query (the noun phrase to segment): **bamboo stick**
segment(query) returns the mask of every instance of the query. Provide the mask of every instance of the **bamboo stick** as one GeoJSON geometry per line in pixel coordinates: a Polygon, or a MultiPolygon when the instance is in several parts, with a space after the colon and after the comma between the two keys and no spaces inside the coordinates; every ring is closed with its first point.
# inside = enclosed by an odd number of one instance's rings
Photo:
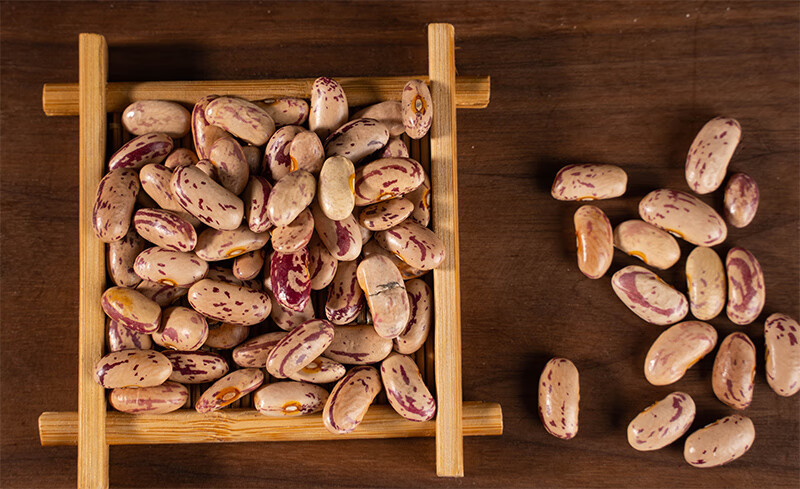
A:
{"type": "Polygon", "coordinates": [[[92,373],[95,365],[103,355],[105,322],[99,299],[105,287],[104,245],[94,234],[91,224],[91,215],[96,189],[103,174],[105,155],[107,115],[105,103],[107,75],[107,45],[104,37],[96,34],[81,34],[79,38],[80,178],[79,203],[80,288],[79,303],[79,400],[77,420],[78,466],[78,486],[82,488],[95,488],[108,487],[109,450],[105,440],[106,401],[104,389],[94,381],[92,373]]]}
{"type": "Polygon", "coordinates": [[[434,114],[431,130],[431,164],[433,229],[444,243],[446,258],[442,265],[434,270],[435,360],[437,394],[436,445],[437,475],[448,477],[464,477],[463,458],[460,296],[458,222],[456,122],[455,88],[454,29],[451,24],[429,24],[428,29],[429,63],[430,84],[434,114]]]}
{"type": "MultiPolygon", "coordinates": [[[[313,78],[299,79],[204,81],[126,82],[107,83],[107,111],[112,112],[123,111],[129,104],[137,100],[156,99],[171,100],[192,105],[200,98],[208,94],[234,95],[253,100],[281,97],[299,97],[308,99],[313,78]]],[[[349,106],[362,106],[386,100],[399,100],[404,86],[408,80],[416,78],[428,81],[427,76],[405,76],[401,77],[347,77],[337,78],[347,94],[349,106]]],[[[78,114],[78,85],[73,83],[46,83],[43,87],[42,102],[44,113],[49,116],[73,116],[78,114]]],[[[490,88],[490,77],[463,76],[457,78],[457,103],[459,108],[484,108],[489,104],[490,88]]]]}
{"type": "MultiPolygon", "coordinates": [[[[191,410],[183,410],[161,415],[132,415],[110,411],[106,418],[106,442],[113,445],[237,442],[295,441],[424,437],[435,436],[435,422],[414,422],[403,419],[388,405],[370,407],[364,420],[355,432],[344,435],[331,434],[323,425],[320,414],[287,418],[269,418],[249,409],[226,409],[210,414],[201,414],[191,410]]],[[[497,436],[503,433],[502,407],[496,403],[468,402],[464,404],[464,434],[471,436],[497,436]]],[[[42,446],[75,445],[78,421],[77,412],[44,412],[39,417],[40,438],[42,446]]]]}

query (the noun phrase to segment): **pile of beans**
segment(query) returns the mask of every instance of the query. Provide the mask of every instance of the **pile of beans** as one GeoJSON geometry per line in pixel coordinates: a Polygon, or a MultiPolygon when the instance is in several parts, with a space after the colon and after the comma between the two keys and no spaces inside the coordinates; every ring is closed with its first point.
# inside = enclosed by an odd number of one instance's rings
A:
{"type": "MultiPolygon", "coordinates": [[[[724,217],[691,193],[661,188],[646,195],[639,203],[640,220],[623,221],[614,230],[606,214],[594,205],[584,205],[574,213],[579,271],[593,280],[604,276],[612,263],[614,247],[656,269],[665,270],[679,262],[680,249],[674,235],[696,246],[685,261],[688,296],[663,281],[656,273],[642,266],[626,266],[611,277],[612,290],[631,311],[648,323],[669,327],[656,339],[646,356],[644,370],[647,382],[659,386],[677,383],[691,366],[715,349],[718,332],[706,322],[718,316],[725,308],[728,319],[736,325],[747,325],[759,318],[765,303],[765,282],[760,264],[752,253],[741,247],[730,248],[724,263],[712,247],[725,242],[728,224],[741,229],[754,219],[759,203],[758,185],[748,174],[738,173],[731,176],[724,191],[724,217]],[[681,322],[690,312],[697,320],[681,322]]],[[[708,122],[696,136],[686,159],[686,182],[697,195],[717,191],[725,178],[728,166],[741,137],[741,127],[735,119],[719,117],[708,122]]],[[[539,382],[539,411],[546,430],[555,436],[569,440],[577,434],[579,402],[578,369],[568,360],[558,357],[548,363],[539,382]]],[[[735,410],[745,410],[752,401],[756,363],[755,346],[745,333],[735,332],[722,340],[713,366],[712,385],[714,394],[722,402],[735,410]]],[[[628,441],[633,448],[643,451],[661,449],[687,433],[695,417],[695,403],[687,393],[674,392],[641,412],[628,426],[628,441]]],[[[715,467],[739,458],[752,446],[756,434],[751,419],[735,413],[692,433],[685,442],[684,459],[694,467],[715,467]]],[[[791,396],[800,391],[800,325],[786,314],[774,313],[767,318],[764,329],[766,348],[766,374],[769,385],[779,396],[791,396]]],[[[600,164],[567,165],[558,172],[550,192],[555,199],[569,201],[610,199],[625,194],[628,176],[619,166],[600,164]]]]}
{"type": "Polygon", "coordinates": [[[109,159],[108,172],[98,185],[92,218],[95,235],[107,244],[107,272],[115,285],[104,292],[100,301],[108,319],[108,353],[95,365],[95,380],[110,391],[110,405],[125,413],[166,413],[183,407],[190,399],[188,385],[212,383],[193,406],[202,413],[220,410],[252,392],[256,409],[266,416],[293,416],[323,411],[324,425],[335,434],[354,431],[383,387],[389,402],[400,415],[415,422],[433,419],[437,405],[411,356],[425,344],[432,325],[432,290],[420,277],[445,260],[444,244],[428,227],[430,220],[430,180],[420,163],[410,158],[402,133],[416,140],[425,136],[431,126],[433,106],[426,84],[414,79],[404,87],[400,101],[388,101],[369,106],[350,117],[346,95],[337,81],[322,77],[313,82],[310,102],[293,98],[253,102],[230,96],[204,96],[190,112],[178,103],[151,100],[135,102],[124,111],[121,123],[134,137],[109,159]],[[324,311],[315,311],[312,290],[325,298],[324,311]],[[177,149],[175,144],[190,133],[192,142],[177,149]],[[248,339],[252,326],[268,332],[248,339]],[[263,386],[265,372],[278,380],[263,386]]]}

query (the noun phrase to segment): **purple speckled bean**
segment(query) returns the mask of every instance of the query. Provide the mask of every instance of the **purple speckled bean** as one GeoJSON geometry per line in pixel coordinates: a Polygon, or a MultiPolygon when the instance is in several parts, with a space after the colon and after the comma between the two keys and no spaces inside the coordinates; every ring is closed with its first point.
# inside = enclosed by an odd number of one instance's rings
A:
{"type": "Polygon", "coordinates": [[[352,261],[356,259],[361,252],[362,245],[361,232],[355,217],[351,214],[342,220],[335,221],[328,218],[319,205],[315,203],[311,209],[313,216],[315,229],[322,242],[334,258],[343,262],[352,261]]]}
{"type": "Polygon", "coordinates": [[[123,287],[111,287],[102,294],[101,305],[106,314],[113,320],[125,327],[141,333],[152,333],[159,328],[161,313],[161,307],[156,303],[134,289],[123,287]]]}
{"type": "Polygon", "coordinates": [[[717,189],[723,181],[731,158],[741,138],[741,128],[739,122],[730,118],[718,117],[706,123],[697,135],[690,148],[686,159],[685,172],[686,180],[690,188],[698,194],[707,194],[717,189]]]}
{"type": "Polygon", "coordinates": [[[396,198],[370,205],[362,209],[359,215],[359,223],[365,228],[372,231],[383,231],[398,225],[411,215],[414,209],[414,204],[410,201],[404,198],[396,198]]]}
{"type": "Polygon", "coordinates": [[[428,132],[432,124],[434,109],[430,92],[426,84],[420,80],[411,80],[405,86],[402,92],[401,102],[402,106],[402,120],[405,127],[406,134],[413,139],[419,139],[425,136],[428,132]]]}
{"type": "Polygon", "coordinates": [[[271,239],[273,250],[285,253],[295,252],[307,246],[314,232],[314,219],[310,210],[306,208],[289,225],[276,227],[271,230],[271,239]]]}
{"type": "Polygon", "coordinates": [[[263,154],[260,147],[251,145],[246,145],[242,147],[248,167],[249,173],[251,175],[259,175],[262,171],[262,166],[263,154]]]}
{"type": "Polygon", "coordinates": [[[726,302],[726,276],[724,266],[719,256],[713,249],[704,247],[697,247],[687,257],[685,269],[691,313],[698,319],[705,321],[715,318],[724,309],[726,302]]]}
{"type": "Polygon", "coordinates": [[[273,181],[278,181],[293,170],[290,151],[292,141],[296,136],[304,131],[303,127],[292,125],[279,128],[272,136],[265,149],[263,163],[265,174],[270,177],[273,181]]]}
{"type": "Polygon", "coordinates": [[[219,138],[229,134],[223,129],[210,124],[205,117],[205,111],[209,103],[219,97],[215,95],[209,95],[200,99],[195,105],[192,112],[192,131],[194,144],[197,154],[200,159],[207,159],[209,155],[209,150],[212,144],[219,138]]]}
{"type": "Polygon", "coordinates": [[[340,84],[331,78],[319,77],[313,83],[311,89],[311,96],[310,111],[308,119],[310,129],[316,133],[322,141],[335,130],[340,127],[347,121],[349,110],[346,96],[340,84]]]}
{"type": "Polygon", "coordinates": [[[423,183],[416,189],[404,196],[415,206],[409,218],[413,221],[426,228],[430,222],[431,210],[431,183],[427,174],[425,174],[423,183]]]}
{"type": "Polygon", "coordinates": [[[191,116],[188,110],[178,103],[161,100],[142,100],[131,103],[122,113],[121,120],[123,127],[133,135],[139,136],[151,133],[165,133],[171,137],[178,139],[189,133],[191,116]]]}
{"type": "Polygon", "coordinates": [[[694,196],[684,192],[666,189],[660,189],[649,193],[639,203],[639,214],[644,221],[670,232],[695,245],[711,247],[724,242],[727,236],[727,227],[721,216],[712,208],[694,196]]]}
{"type": "MultiPolygon", "coordinates": [[[[439,266],[444,260],[446,256],[444,245],[441,239],[432,231],[409,219],[387,230],[374,233],[374,238],[380,245],[414,268],[422,270],[430,270],[439,266]]],[[[608,225],[608,240],[611,241],[611,229],[608,225]]]]}
{"type": "Polygon", "coordinates": [[[325,384],[335,382],[342,378],[346,372],[346,368],[340,363],[329,359],[325,357],[320,356],[294,374],[288,377],[293,380],[314,383],[325,384]]]}
{"type": "Polygon", "coordinates": [[[232,353],[232,358],[235,363],[241,367],[250,368],[265,368],[268,355],[274,348],[288,333],[282,332],[270,332],[254,337],[237,346],[232,353]]]}
{"type": "Polygon", "coordinates": [[[717,341],[717,331],[710,325],[700,321],[687,321],[675,325],[664,331],[655,341],[649,350],[645,358],[644,371],[646,379],[653,385],[669,385],[681,379],[689,368],[714,349],[717,341]]]}
{"type": "Polygon", "coordinates": [[[743,228],[750,224],[754,218],[757,211],[760,198],[759,187],[752,177],[744,173],[737,173],[731,177],[725,189],[724,196],[724,202],[725,216],[728,222],[733,226],[737,228],[743,228]]]}
{"type": "Polygon", "coordinates": [[[407,158],[410,156],[408,148],[402,139],[398,137],[391,137],[384,148],[379,152],[377,154],[379,158],[407,158]]]}
{"type": "Polygon", "coordinates": [[[738,415],[731,415],[715,422],[693,433],[687,438],[684,448],[684,457],[687,462],[694,467],[703,468],[715,467],[725,464],[741,457],[752,447],[755,437],[755,432],[753,424],[750,418],[738,415]]]}
{"type": "Polygon", "coordinates": [[[152,342],[150,334],[141,333],[131,330],[123,326],[119,322],[107,317],[106,326],[107,330],[106,341],[106,345],[109,352],[119,351],[129,349],[148,350],[152,348],[152,342]]]}
{"type": "Polygon", "coordinates": [[[712,385],[714,393],[719,400],[732,408],[741,410],[747,408],[751,403],[753,394],[756,365],[756,356],[755,347],[750,339],[743,333],[736,332],[729,335],[721,343],[714,362],[712,374],[712,385]]]}
{"type": "Polygon", "coordinates": [[[203,346],[218,349],[230,349],[235,347],[245,341],[249,335],[250,331],[250,326],[246,326],[229,323],[216,323],[209,326],[209,334],[203,346]]]}
{"type": "Polygon", "coordinates": [[[246,220],[249,228],[252,232],[260,233],[268,231],[272,226],[267,210],[267,205],[272,188],[272,186],[265,178],[258,176],[251,176],[245,189],[242,195],[244,203],[246,220]]]}
{"type": "Polygon", "coordinates": [[[116,410],[131,414],[164,414],[180,409],[189,398],[189,391],[186,386],[172,381],[167,381],[160,385],[141,388],[118,388],[113,390],[109,397],[109,402],[116,410]]]}
{"type": "Polygon", "coordinates": [[[109,243],[121,239],[128,233],[140,185],[137,172],[131,169],[119,169],[107,173],[101,180],[97,189],[92,212],[92,222],[94,233],[102,242],[109,243]]]}
{"type": "Polygon", "coordinates": [[[254,402],[256,410],[265,416],[276,417],[296,416],[315,413],[321,411],[328,397],[328,392],[322,387],[306,382],[284,381],[269,384],[258,390],[254,395],[254,402]]]}
{"type": "Polygon", "coordinates": [[[756,320],[764,307],[766,295],[764,277],[760,264],[752,253],[742,247],[735,247],[730,249],[726,257],[726,269],[728,281],[728,301],[726,311],[728,318],[734,323],[740,325],[747,325],[756,320]]]}
{"type": "Polygon", "coordinates": [[[284,226],[289,224],[307,207],[313,202],[316,192],[316,180],[310,173],[304,170],[298,170],[288,174],[276,182],[269,195],[267,209],[269,220],[276,226],[284,226]]]}
{"type": "Polygon", "coordinates": [[[134,228],[129,228],[128,232],[122,239],[112,242],[107,245],[107,259],[106,264],[109,275],[114,283],[119,286],[134,287],[142,280],[135,272],[133,266],[136,256],[144,250],[147,242],[138,234],[134,228]]]}
{"type": "Polygon", "coordinates": [[[181,252],[189,252],[195,248],[198,238],[194,227],[188,222],[173,212],[160,209],[139,209],[135,214],[133,220],[134,226],[139,235],[145,239],[163,248],[181,252]]]}
{"type": "Polygon", "coordinates": [[[650,323],[658,325],[668,325],[676,323],[685,317],[688,312],[688,302],[684,295],[667,284],[651,271],[639,266],[632,265],[624,268],[615,273],[612,278],[612,286],[615,293],[626,306],[639,317],[650,323]]]}
{"type": "Polygon", "coordinates": [[[347,262],[339,262],[335,273],[329,287],[325,307],[326,316],[333,324],[340,325],[347,324],[353,321],[364,308],[365,301],[363,292],[358,283],[357,274],[358,264],[357,260],[347,262]]]}
{"type": "Polygon", "coordinates": [[[275,131],[275,124],[271,117],[262,109],[251,102],[238,98],[223,96],[210,101],[205,109],[205,117],[207,122],[222,128],[231,134],[247,142],[256,146],[264,145],[275,131]]]}
{"type": "Polygon", "coordinates": [[[353,213],[355,200],[353,187],[355,175],[354,165],[348,158],[341,156],[334,156],[325,161],[321,170],[318,183],[318,202],[321,209],[330,220],[343,220],[353,213]]]}
{"type": "Polygon", "coordinates": [[[173,195],[182,207],[205,224],[215,229],[226,230],[236,229],[241,223],[244,215],[244,206],[242,200],[224,188],[195,166],[177,168],[172,177],[170,184],[173,195]]]}
{"type": "Polygon", "coordinates": [[[379,336],[371,324],[338,326],[334,330],[334,340],[324,353],[324,357],[349,365],[362,365],[380,362],[392,352],[392,340],[379,336]]]}
{"type": "Polygon", "coordinates": [[[623,169],[615,165],[601,164],[575,164],[563,167],[557,174],[552,185],[551,194],[554,199],[565,201],[576,201],[609,199],[621,196],[625,193],[627,185],[627,175],[623,169]]]}
{"type": "Polygon", "coordinates": [[[432,420],[436,412],[436,402],[422,379],[416,362],[409,356],[397,353],[393,353],[381,363],[380,371],[382,380],[390,405],[403,417],[409,420],[418,422],[432,420]]]}
{"type": "Polygon", "coordinates": [[[384,124],[374,119],[362,118],[352,120],[340,127],[328,137],[325,143],[325,155],[329,158],[335,156],[344,156],[356,164],[369,155],[383,148],[389,140],[389,132],[384,124]]]}
{"type": "Polygon", "coordinates": [[[313,174],[319,174],[325,158],[325,150],[322,143],[315,132],[307,130],[303,130],[293,138],[289,147],[289,153],[291,162],[290,171],[303,170],[307,171],[313,174]]]}
{"type": "Polygon", "coordinates": [[[374,119],[379,121],[384,124],[392,138],[396,140],[400,140],[398,136],[402,135],[405,131],[402,116],[402,103],[399,101],[385,101],[367,107],[356,113],[351,119],[354,120],[364,118],[374,119]]]}
{"type": "Polygon", "coordinates": [[[195,153],[191,149],[185,148],[176,148],[167,157],[163,164],[168,170],[173,170],[179,167],[195,165],[199,159],[195,153]]]}
{"type": "Polygon", "coordinates": [[[668,233],[650,224],[640,220],[628,220],[618,225],[613,231],[614,246],[631,256],[635,256],[651,266],[663,270],[670,268],[680,259],[680,248],[674,237],[668,233]]]}
{"type": "Polygon", "coordinates": [[[98,361],[94,369],[94,377],[96,382],[103,387],[108,389],[128,387],[149,387],[159,385],[168,379],[172,371],[172,367],[168,359],[162,354],[153,350],[123,350],[107,354],[98,361]]]}
{"type": "Polygon", "coordinates": [[[310,285],[312,290],[321,290],[328,286],[332,282],[338,267],[338,261],[329,251],[316,234],[314,234],[308,244],[310,285]]]}
{"type": "Polygon", "coordinates": [[[392,339],[400,335],[404,330],[410,316],[410,306],[408,297],[400,271],[386,258],[379,255],[373,255],[363,259],[358,266],[357,277],[359,285],[364,292],[377,334],[385,338],[392,339]]]}
{"type": "Polygon", "coordinates": [[[264,373],[259,369],[255,369],[249,368],[237,370],[218,380],[202,394],[195,405],[196,412],[205,413],[216,411],[227,406],[258,388],[264,382],[264,373]]]}
{"type": "Polygon", "coordinates": [[[248,252],[235,258],[233,264],[232,271],[235,277],[240,280],[248,280],[255,279],[261,271],[264,264],[266,253],[263,248],[258,250],[248,252]]]}
{"type": "Polygon", "coordinates": [[[308,250],[304,248],[294,253],[286,253],[274,252],[270,257],[270,273],[271,289],[277,301],[284,307],[293,311],[300,312],[304,310],[310,298],[310,278],[308,266],[309,261],[308,250]]]}
{"type": "Polygon", "coordinates": [[[318,319],[312,319],[295,328],[279,341],[270,352],[267,358],[266,365],[267,371],[276,378],[285,378],[297,372],[319,356],[328,348],[334,337],[334,326],[326,320],[318,319]]]}
{"type": "Polygon", "coordinates": [[[218,139],[212,144],[209,150],[208,160],[213,164],[216,170],[217,179],[221,185],[233,194],[238,195],[243,191],[248,182],[249,174],[249,165],[241,145],[231,137],[226,136],[218,139]]]}
{"type": "Polygon", "coordinates": [[[188,292],[188,287],[177,287],[149,280],[143,280],[136,286],[136,290],[149,299],[155,302],[161,307],[165,307],[171,304],[181,297],[185,296],[188,292]]]}
{"type": "Polygon", "coordinates": [[[154,200],[158,206],[165,210],[173,212],[188,222],[195,227],[200,225],[200,221],[184,209],[173,196],[170,183],[173,173],[170,169],[163,165],[154,163],[143,166],[139,173],[142,190],[154,200]]]}
{"type": "Polygon", "coordinates": [[[303,125],[307,121],[309,113],[309,104],[304,100],[299,98],[285,97],[286,98],[270,99],[254,102],[254,103],[267,112],[274,121],[276,126],[297,125],[303,125]]]}
{"type": "Polygon", "coordinates": [[[162,353],[169,361],[172,367],[172,371],[169,380],[185,384],[198,384],[211,382],[220,378],[227,374],[229,370],[229,366],[223,357],[216,353],[205,351],[184,352],[171,350],[167,350],[162,353]]]}
{"type": "MultiPolygon", "coordinates": [[[[601,209],[591,205],[584,205],[577,210],[574,215],[574,223],[576,235],[578,267],[583,274],[592,279],[598,279],[605,275],[611,264],[613,256],[613,232],[607,216],[601,209]]],[[[393,250],[387,247],[391,252],[393,250]]]]}
{"type": "Polygon", "coordinates": [[[635,449],[641,451],[650,451],[660,449],[674,442],[688,431],[695,417],[696,408],[693,400],[690,395],[682,392],[674,392],[645,409],[630,422],[627,429],[628,443],[635,449]]]}
{"type": "Polygon", "coordinates": [[[246,224],[241,224],[238,228],[231,230],[220,230],[209,228],[200,233],[195,251],[200,258],[207,261],[219,261],[237,257],[246,253],[263,248],[269,240],[269,233],[253,233],[246,224]]]}
{"type": "Polygon", "coordinates": [[[578,431],[580,393],[578,370],[570,360],[563,358],[553,358],[546,365],[539,379],[538,402],[539,416],[547,432],[556,437],[567,440],[574,438],[578,431]]]}
{"type": "Polygon", "coordinates": [[[349,433],[355,430],[364,418],[370,406],[381,389],[381,383],[379,373],[374,367],[366,366],[360,366],[351,369],[334,387],[323,409],[323,423],[330,432],[337,434],[349,433]]]}
{"type": "Polygon", "coordinates": [[[163,310],[160,329],[152,334],[152,341],[164,348],[183,351],[191,351],[198,350],[205,342],[208,336],[208,326],[204,317],[195,311],[185,307],[177,306],[163,310]]]}
{"type": "Polygon", "coordinates": [[[271,304],[267,295],[260,291],[244,287],[208,279],[204,279],[191,286],[188,295],[188,299],[193,308],[205,316],[209,318],[244,326],[250,326],[265,320],[271,311],[271,304]]]}
{"type": "Polygon", "coordinates": [[[787,397],[796,394],[800,389],[800,337],[800,326],[796,320],[783,313],[776,313],[769,316],[765,323],[764,335],[765,339],[765,351],[766,375],[769,385],[778,395],[787,397]]]}
{"type": "Polygon", "coordinates": [[[384,248],[374,239],[371,239],[362,246],[362,256],[365,258],[371,255],[376,254],[386,257],[397,267],[401,274],[403,280],[408,280],[420,277],[429,271],[427,270],[423,270],[412,267],[395,255],[384,248]]]}
{"type": "Polygon", "coordinates": [[[173,149],[173,142],[171,137],[163,133],[150,133],[134,138],[125,144],[111,156],[108,166],[110,171],[123,168],[128,168],[137,170],[149,163],[161,163],[173,149]]]}
{"type": "Polygon", "coordinates": [[[400,353],[405,354],[412,354],[417,351],[425,344],[432,326],[432,315],[433,297],[432,290],[423,280],[415,279],[406,282],[405,285],[409,300],[410,306],[410,318],[404,330],[398,337],[394,339],[394,349],[400,353]]]}
{"type": "Polygon", "coordinates": [[[398,197],[411,192],[420,186],[424,181],[425,173],[421,165],[417,162],[409,158],[383,158],[372,162],[356,170],[354,185],[355,199],[355,206],[364,206],[392,198],[398,197]]]}
{"type": "Polygon", "coordinates": [[[153,247],[145,250],[138,255],[134,263],[134,270],[142,279],[177,287],[188,287],[205,277],[208,271],[208,264],[193,252],[180,252],[157,247],[153,247]]]}

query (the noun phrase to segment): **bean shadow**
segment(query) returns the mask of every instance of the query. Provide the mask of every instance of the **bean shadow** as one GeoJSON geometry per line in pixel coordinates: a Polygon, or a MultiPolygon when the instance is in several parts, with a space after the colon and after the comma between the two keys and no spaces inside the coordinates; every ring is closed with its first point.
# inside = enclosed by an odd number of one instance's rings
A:
{"type": "Polygon", "coordinates": [[[524,363],[522,374],[519,379],[520,383],[520,391],[523,397],[523,404],[524,408],[529,415],[539,419],[538,402],[538,395],[539,379],[544,368],[553,355],[546,352],[541,351],[527,354],[524,363]]]}

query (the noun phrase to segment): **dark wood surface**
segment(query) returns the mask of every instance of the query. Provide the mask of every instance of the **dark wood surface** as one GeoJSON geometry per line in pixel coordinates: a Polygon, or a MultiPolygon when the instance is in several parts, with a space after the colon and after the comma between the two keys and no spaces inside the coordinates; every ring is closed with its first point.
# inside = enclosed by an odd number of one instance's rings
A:
{"type": "MultiPolygon", "coordinates": [[[[479,2],[463,4],[414,3],[152,3],[2,2],[2,169],[1,347],[2,487],[70,487],[76,482],[76,448],[39,446],[36,419],[41,411],[76,410],[78,257],[77,220],[78,119],[45,117],[41,109],[41,83],[77,81],[77,33],[98,31],[109,39],[111,81],[417,74],[427,71],[426,22],[447,21],[456,25],[458,73],[493,76],[490,108],[458,112],[464,399],[502,402],[506,417],[503,437],[465,439],[466,477],[462,480],[436,479],[433,439],[297,443],[116,447],[111,450],[110,483],[120,487],[587,487],[797,487],[800,482],[800,396],[780,399],[766,384],[763,365],[763,319],[780,310],[797,318],[800,292],[800,213],[799,40],[800,4],[756,2],[479,2]],[[624,166],[631,181],[625,197],[599,203],[614,224],[636,216],[638,199],[659,186],[686,189],[682,162],[695,134],[707,119],[719,114],[738,118],[744,136],[730,169],[749,172],[761,186],[762,203],[754,222],[743,230],[732,229],[720,253],[737,244],[753,251],[763,265],[768,293],[763,315],[749,327],[735,327],[724,316],[711,321],[722,337],[735,330],[748,332],[759,350],[754,402],[745,412],[755,423],[757,440],[747,456],[724,468],[698,470],[682,461],[683,440],[658,452],[640,453],[627,446],[626,424],[643,408],[676,389],[691,393],[699,407],[694,429],[732,412],[713,397],[709,378],[714,355],[707,356],[674,386],[652,387],[642,376],[644,354],[662,329],[639,320],[613,295],[608,276],[593,282],[577,271],[572,216],[579,204],[558,202],[548,196],[555,171],[569,162],[608,162],[624,166]],[[581,429],[574,441],[560,441],[545,433],[536,414],[536,381],[547,359],[557,355],[572,358],[581,373],[581,429]]],[[[685,290],[682,262],[660,276],[685,290]]],[[[617,252],[611,272],[637,261],[617,252]]],[[[721,209],[721,191],[703,199],[721,209]]]]}

